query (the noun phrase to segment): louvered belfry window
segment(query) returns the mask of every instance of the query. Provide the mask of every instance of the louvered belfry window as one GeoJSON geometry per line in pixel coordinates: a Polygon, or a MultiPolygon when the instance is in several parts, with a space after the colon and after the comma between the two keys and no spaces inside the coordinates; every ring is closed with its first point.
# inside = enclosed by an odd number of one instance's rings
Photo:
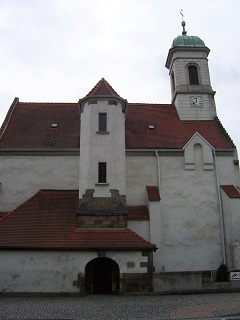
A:
{"type": "Polygon", "coordinates": [[[199,85],[198,70],[196,66],[192,65],[191,64],[188,68],[189,77],[189,81],[190,85],[199,85]]]}

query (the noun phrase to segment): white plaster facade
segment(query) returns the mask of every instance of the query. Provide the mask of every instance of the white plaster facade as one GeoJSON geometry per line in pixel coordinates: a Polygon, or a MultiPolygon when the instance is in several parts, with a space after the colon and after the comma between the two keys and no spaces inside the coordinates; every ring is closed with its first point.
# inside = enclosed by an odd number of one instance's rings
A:
{"type": "Polygon", "coordinates": [[[0,192],[1,206],[1,211],[11,211],[34,195],[37,192],[41,189],[63,189],[63,185],[67,189],[79,189],[79,151],[75,151],[75,155],[53,155],[46,155],[46,153],[40,153],[40,156],[30,152],[32,155],[19,155],[16,153],[13,155],[5,154],[0,157],[0,178],[1,188],[0,192]]]}
{"type": "MultiPolygon", "coordinates": [[[[62,251],[42,251],[38,252],[34,251],[0,251],[0,275],[1,283],[0,292],[24,292],[55,293],[79,293],[80,291],[78,286],[74,286],[73,283],[78,279],[78,275],[84,276],[87,263],[98,257],[97,252],[84,252],[62,251]]],[[[106,257],[113,260],[118,264],[120,272],[120,278],[123,273],[129,273],[146,272],[146,268],[140,266],[140,262],[146,262],[147,258],[142,256],[140,252],[125,252],[108,252],[106,257]],[[129,262],[131,263],[131,267],[127,267],[129,262]]]]}

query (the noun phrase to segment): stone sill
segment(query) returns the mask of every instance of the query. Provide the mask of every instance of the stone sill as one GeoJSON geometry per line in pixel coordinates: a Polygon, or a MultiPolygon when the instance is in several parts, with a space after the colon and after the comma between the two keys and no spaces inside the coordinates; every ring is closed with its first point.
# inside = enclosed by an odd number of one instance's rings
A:
{"type": "Polygon", "coordinates": [[[110,184],[108,183],[95,183],[96,186],[108,186],[110,184]]]}
{"type": "Polygon", "coordinates": [[[97,131],[96,134],[101,135],[107,135],[110,133],[107,131],[97,131]]]}

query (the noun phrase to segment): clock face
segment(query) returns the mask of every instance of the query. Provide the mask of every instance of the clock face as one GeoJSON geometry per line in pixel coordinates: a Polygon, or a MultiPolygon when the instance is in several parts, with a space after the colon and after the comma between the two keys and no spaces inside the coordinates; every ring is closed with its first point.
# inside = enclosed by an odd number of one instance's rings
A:
{"type": "Polygon", "coordinates": [[[191,101],[193,105],[194,106],[198,107],[202,105],[202,98],[198,96],[194,97],[193,98],[192,96],[191,101]]]}

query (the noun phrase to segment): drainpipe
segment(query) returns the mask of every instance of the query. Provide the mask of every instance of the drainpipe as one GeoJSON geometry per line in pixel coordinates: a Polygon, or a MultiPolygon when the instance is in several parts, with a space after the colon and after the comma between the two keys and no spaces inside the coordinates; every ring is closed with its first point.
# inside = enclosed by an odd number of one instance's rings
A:
{"type": "MultiPolygon", "coordinates": [[[[158,153],[160,151],[156,150],[155,149],[155,153],[157,157],[157,163],[158,179],[158,186],[160,195],[161,197],[161,178],[160,180],[161,175],[160,162],[160,157],[158,153]]],[[[163,214],[161,208],[160,209],[160,246],[163,247],[163,214]]]]}
{"type": "Polygon", "coordinates": [[[158,150],[155,151],[157,158],[157,167],[158,177],[158,181],[159,193],[160,191],[160,157],[158,153],[158,150]]]}
{"type": "Polygon", "coordinates": [[[213,153],[215,166],[216,178],[217,190],[219,206],[220,218],[221,234],[222,244],[223,262],[226,266],[226,253],[225,236],[224,219],[223,212],[221,196],[220,185],[219,181],[218,170],[216,154],[215,149],[213,149],[213,153]]]}

